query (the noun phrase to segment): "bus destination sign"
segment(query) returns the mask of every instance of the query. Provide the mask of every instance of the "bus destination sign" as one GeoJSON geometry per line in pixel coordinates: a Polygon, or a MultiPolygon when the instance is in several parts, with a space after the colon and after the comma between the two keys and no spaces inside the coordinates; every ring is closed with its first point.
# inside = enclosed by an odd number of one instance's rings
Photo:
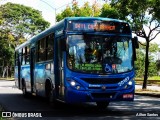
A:
{"type": "Polygon", "coordinates": [[[72,20],[74,21],[69,21],[68,26],[68,30],[71,31],[97,31],[108,32],[115,33],[113,32],[126,33],[130,33],[130,29],[128,24],[126,23],[111,21],[95,21],[97,20],[88,21],[86,20],[80,21],[72,20]]]}
{"type": "Polygon", "coordinates": [[[91,23],[73,23],[73,30],[89,30],[104,31],[111,31],[115,30],[115,25],[111,25],[103,23],[99,24],[91,23]]]}

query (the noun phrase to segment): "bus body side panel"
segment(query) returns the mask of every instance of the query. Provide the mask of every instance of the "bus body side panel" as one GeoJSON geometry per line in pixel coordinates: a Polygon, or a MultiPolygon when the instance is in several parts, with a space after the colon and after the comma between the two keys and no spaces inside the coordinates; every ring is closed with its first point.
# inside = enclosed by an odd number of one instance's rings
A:
{"type": "Polygon", "coordinates": [[[30,73],[31,75],[30,70],[30,65],[23,65],[25,66],[21,66],[21,76],[22,74],[21,80],[22,82],[22,78],[25,82],[27,92],[31,92],[31,78],[30,73]]]}
{"type": "Polygon", "coordinates": [[[18,74],[18,66],[15,66],[14,71],[15,84],[16,87],[19,88],[21,87],[19,87],[18,74]]]}
{"type": "MultiPolygon", "coordinates": [[[[22,89],[22,78],[21,65],[21,61],[22,63],[21,59],[22,61],[21,56],[22,58],[21,53],[20,54],[19,52],[17,57],[19,57],[15,59],[17,59],[16,63],[17,61],[17,66],[15,66],[15,75],[14,73],[15,80],[15,84],[17,88],[22,89]]],[[[17,52],[18,52],[18,51],[17,50],[17,52]]]]}
{"type": "Polygon", "coordinates": [[[37,63],[35,66],[35,81],[36,93],[41,96],[44,95],[44,91],[45,85],[44,83],[45,79],[45,64],[43,63],[37,63]]]}
{"type": "MultiPolygon", "coordinates": [[[[46,80],[49,80],[53,86],[54,89],[55,87],[55,82],[54,69],[54,65],[53,60],[51,61],[46,63],[45,66],[45,78],[44,83],[45,85],[46,80]]],[[[44,90],[45,90],[45,86],[44,86],[44,90]]]]}
{"type": "Polygon", "coordinates": [[[45,97],[45,86],[46,80],[50,80],[50,81],[54,87],[55,83],[54,80],[53,65],[53,61],[47,61],[49,62],[41,63],[37,63],[35,66],[35,78],[34,85],[35,83],[36,93],[37,95],[45,97]]]}

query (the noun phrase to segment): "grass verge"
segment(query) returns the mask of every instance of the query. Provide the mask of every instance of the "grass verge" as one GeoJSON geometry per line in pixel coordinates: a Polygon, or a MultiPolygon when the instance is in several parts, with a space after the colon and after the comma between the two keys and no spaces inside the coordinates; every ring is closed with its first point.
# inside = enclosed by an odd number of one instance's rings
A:
{"type": "Polygon", "coordinates": [[[156,90],[152,90],[148,89],[144,90],[140,89],[136,89],[135,92],[135,94],[140,95],[149,96],[156,97],[160,98],[160,91],[156,90]]]}
{"type": "Polygon", "coordinates": [[[14,78],[12,77],[10,78],[0,78],[0,80],[3,80],[14,81],[14,78]]]}
{"type": "Polygon", "coordinates": [[[136,92],[141,92],[144,93],[142,92],[154,93],[152,92],[160,93],[160,91],[156,90],[144,89],[145,90],[141,89],[136,89],[136,92]]]}

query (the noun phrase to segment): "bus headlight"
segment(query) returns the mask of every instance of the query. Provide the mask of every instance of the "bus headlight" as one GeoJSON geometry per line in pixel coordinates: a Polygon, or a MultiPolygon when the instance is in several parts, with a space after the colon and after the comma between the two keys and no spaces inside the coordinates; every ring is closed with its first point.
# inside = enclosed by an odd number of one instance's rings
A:
{"type": "Polygon", "coordinates": [[[129,89],[133,84],[133,80],[131,80],[122,88],[127,89],[129,89]]]}
{"type": "Polygon", "coordinates": [[[71,87],[77,90],[85,90],[83,86],[76,81],[71,79],[67,79],[68,82],[71,87]]]}
{"type": "Polygon", "coordinates": [[[128,82],[128,86],[129,84],[130,86],[133,84],[132,80],[128,82]]]}
{"type": "Polygon", "coordinates": [[[70,83],[72,87],[73,85],[73,88],[76,84],[76,82],[75,81],[71,81],[70,83]]]}

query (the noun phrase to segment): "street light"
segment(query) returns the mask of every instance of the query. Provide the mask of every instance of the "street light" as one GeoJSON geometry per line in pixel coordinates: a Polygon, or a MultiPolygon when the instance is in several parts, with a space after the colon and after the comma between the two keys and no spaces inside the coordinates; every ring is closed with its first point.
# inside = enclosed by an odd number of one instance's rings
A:
{"type": "Polygon", "coordinates": [[[39,0],[43,2],[53,9],[55,13],[55,24],[56,22],[56,11],[61,8],[65,6],[73,3],[77,1],[76,0],[72,0],[72,2],[67,4],[65,4],[57,8],[53,7],[45,1],[43,0],[39,0]]]}

